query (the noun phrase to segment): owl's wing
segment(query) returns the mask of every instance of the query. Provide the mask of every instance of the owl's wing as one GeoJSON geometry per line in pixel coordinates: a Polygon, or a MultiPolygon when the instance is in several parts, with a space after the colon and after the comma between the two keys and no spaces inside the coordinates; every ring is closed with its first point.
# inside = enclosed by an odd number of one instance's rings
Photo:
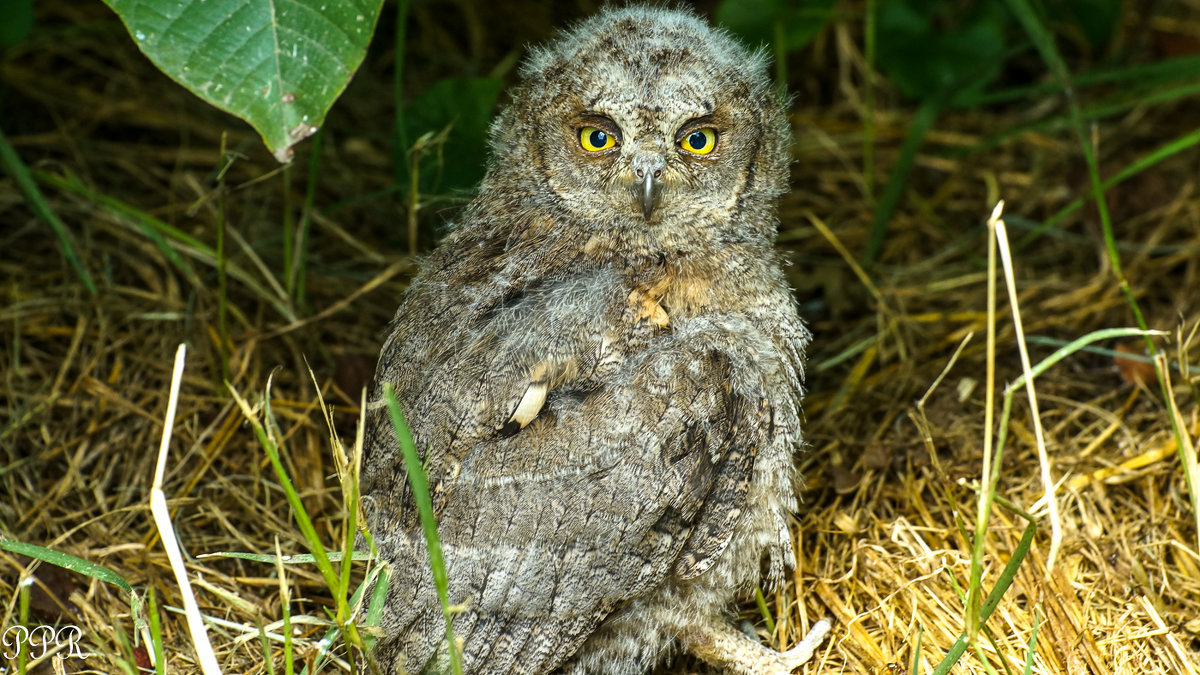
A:
{"type": "MultiPolygon", "coordinates": [[[[543,672],[562,664],[608,614],[628,600],[656,589],[673,573],[685,579],[705,571],[727,545],[745,500],[756,450],[769,434],[770,412],[765,402],[750,400],[730,388],[730,358],[700,340],[666,336],[655,348],[631,359],[606,387],[588,393],[555,391],[535,422],[511,437],[477,441],[461,465],[430,477],[453,603],[467,606],[454,622],[455,637],[462,641],[465,662],[473,673],[543,672]]],[[[390,626],[398,626],[398,641],[384,649],[404,651],[406,668],[439,670],[444,654],[444,627],[420,533],[414,532],[405,565],[394,561],[390,626]]],[[[426,461],[437,463],[438,448],[428,447],[426,461]]]]}

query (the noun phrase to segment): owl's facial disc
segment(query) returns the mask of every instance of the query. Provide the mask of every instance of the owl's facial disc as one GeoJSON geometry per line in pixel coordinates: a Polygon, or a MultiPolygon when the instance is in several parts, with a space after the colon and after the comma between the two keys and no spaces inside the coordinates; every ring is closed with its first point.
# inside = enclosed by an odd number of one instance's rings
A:
{"type": "MultiPolygon", "coordinates": [[[[633,179],[628,187],[641,208],[644,220],[649,222],[655,209],[661,202],[665,180],[663,175],[668,166],[668,159],[658,144],[651,144],[650,148],[643,148],[634,152],[630,165],[633,179]]],[[[685,123],[675,134],[675,142],[678,156],[690,158],[701,158],[713,152],[717,145],[718,133],[715,128],[703,125],[712,116],[704,116],[685,123]]]]}
{"type": "Polygon", "coordinates": [[[608,253],[649,258],[706,250],[727,241],[767,240],[776,234],[776,201],[787,190],[789,124],[780,98],[768,75],[765,54],[749,51],[731,36],[682,11],[663,21],[660,10],[636,5],[630,9],[603,13],[581,24],[550,45],[533,51],[522,69],[522,83],[512,94],[512,103],[492,127],[492,153],[487,186],[511,197],[519,185],[523,214],[552,208],[560,236],[610,242],[608,253]]]}
{"type": "MultiPolygon", "coordinates": [[[[629,181],[627,185],[629,192],[640,207],[644,220],[649,221],[662,198],[664,182],[663,175],[668,160],[657,146],[630,148],[632,156],[629,166],[629,181]]],[[[606,116],[587,112],[583,117],[583,125],[578,127],[576,134],[579,146],[585,152],[585,156],[601,158],[619,155],[622,151],[621,132],[617,124],[606,116]]],[[[715,145],[715,132],[706,128],[707,138],[700,132],[693,133],[686,139],[679,142],[680,147],[694,154],[706,154],[715,145]],[[687,144],[693,141],[707,149],[694,148],[687,144]]]]}

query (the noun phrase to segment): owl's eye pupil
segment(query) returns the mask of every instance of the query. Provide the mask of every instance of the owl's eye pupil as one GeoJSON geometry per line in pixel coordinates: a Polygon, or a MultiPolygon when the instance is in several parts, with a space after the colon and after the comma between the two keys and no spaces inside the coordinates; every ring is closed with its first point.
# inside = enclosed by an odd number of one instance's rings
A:
{"type": "Polygon", "coordinates": [[[616,136],[594,126],[586,126],[578,130],[578,141],[582,148],[589,153],[598,153],[616,147],[618,140],[616,136]]]}
{"type": "Polygon", "coordinates": [[[700,156],[707,155],[713,151],[716,146],[718,134],[717,130],[711,127],[705,127],[691,131],[691,132],[679,142],[680,148],[689,153],[700,156]]]}

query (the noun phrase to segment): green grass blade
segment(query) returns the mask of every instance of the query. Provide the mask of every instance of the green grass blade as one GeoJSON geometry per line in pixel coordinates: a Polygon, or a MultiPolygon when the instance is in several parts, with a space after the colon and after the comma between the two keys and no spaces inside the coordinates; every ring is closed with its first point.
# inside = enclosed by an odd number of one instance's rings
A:
{"type": "Polygon", "coordinates": [[[118,622],[113,625],[115,639],[118,645],[120,653],[120,659],[116,661],[126,675],[136,675],[139,669],[136,664],[137,663],[132,646],[123,628],[118,622]]]}
{"type": "Polygon", "coordinates": [[[151,240],[166,259],[179,269],[192,284],[198,285],[199,281],[195,271],[176,251],[169,246],[163,236],[164,233],[190,245],[198,244],[198,241],[168,225],[109,196],[89,189],[73,175],[62,177],[46,172],[35,172],[34,176],[40,181],[76,194],[103,206],[111,212],[128,217],[130,222],[147,238],[151,240]]]}
{"type": "Polygon", "coordinates": [[[215,257],[214,250],[199,240],[174,227],[119,200],[89,188],[73,175],[62,176],[42,171],[36,171],[32,173],[37,180],[55,187],[75,194],[104,207],[115,215],[128,217],[130,223],[139,227],[143,225],[160,233],[175,241],[197,250],[209,256],[215,257]]]}
{"type": "Polygon", "coordinates": [[[1008,5],[1029,36],[1049,69],[1060,84],[1067,99],[1071,122],[1076,134],[1087,165],[1092,192],[1099,214],[1110,261],[1115,275],[1119,279],[1142,328],[1147,326],[1125,280],[1116,246],[1111,220],[1104,194],[1104,189],[1099,174],[1098,162],[1089,139],[1074,91],[1070,73],[1056,46],[1052,35],[1042,22],[1027,0],[1008,0],[1008,5]]]}
{"type": "MultiPolygon", "coordinates": [[[[364,619],[361,625],[378,626],[381,618],[390,577],[386,563],[378,566],[368,573],[362,584],[354,591],[349,604],[353,607],[359,607],[366,589],[372,589],[364,619]]],[[[343,632],[335,625],[327,631],[320,642],[320,647],[312,662],[316,664],[315,671],[319,672],[327,660],[328,652],[336,644],[338,636],[343,632]]],[[[377,639],[368,631],[363,634],[363,641],[368,654],[377,639]]],[[[307,666],[301,671],[301,675],[309,675],[309,670],[307,666]]]]}
{"type": "MultiPolygon", "coordinates": [[[[33,587],[28,583],[22,583],[18,590],[18,620],[20,626],[28,626],[30,621],[30,598],[33,587]]],[[[17,669],[18,675],[25,675],[27,671],[27,662],[30,645],[27,640],[17,640],[17,669]]],[[[8,647],[7,640],[3,646],[8,647]]]]}
{"type": "Polygon", "coordinates": [[[926,136],[932,127],[941,111],[948,94],[944,92],[924,101],[917,110],[902,145],[898,162],[889,175],[888,181],[879,202],[876,207],[868,241],[868,248],[864,259],[869,262],[874,261],[882,250],[891,217],[902,196],[918,152],[926,136]]]}
{"type": "Polygon", "coordinates": [[[223,165],[218,174],[215,204],[216,228],[217,313],[218,355],[222,381],[230,381],[230,352],[234,349],[229,336],[228,321],[229,310],[228,295],[228,257],[225,245],[227,226],[225,206],[225,177],[232,160],[225,147],[225,136],[222,136],[220,149],[223,165]]]}
{"type": "Polygon", "coordinates": [[[396,185],[405,185],[409,173],[407,158],[409,147],[409,140],[407,136],[406,103],[402,95],[403,89],[404,61],[408,17],[410,0],[398,0],[395,23],[395,60],[393,80],[394,124],[392,149],[393,175],[396,185]]]}
{"type": "Polygon", "coordinates": [[[917,630],[917,635],[915,645],[913,651],[913,655],[911,665],[909,672],[914,674],[922,672],[919,667],[920,665],[921,648],[923,636],[923,623],[918,623],[917,630]]]}
{"type": "Polygon", "coordinates": [[[124,591],[132,598],[134,593],[132,588],[120,575],[106,567],[96,564],[73,555],[35,545],[13,540],[0,535],[0,549],[37,559],[80,574],[114,585],[124,591]]]}
{"type": "MultiPolygon", "coordinates": [[[[1061,347],[1031,367],[1031,374],[1035,378],[1066,357],[1092,343],[1103,340],[1131,337],[1144,337],[1167,334],[1161,331],[1146,330],[1126,327],[1097,330],[1080,337],[1061,347]]],[[[1006,386],[1006,391],[1014,391],[1024,386],[1026,376],[1022,374],[1006,386]]]]}
{"type": "MultiPolygon", "coordinates": [[[[1196,129],[1157,148],[1124,168],[1101,184],[1101,189],[1106,190],[1183,151],[1200,145],[1200,129],[1196,129]]],[[[1019,240],[1015,248],[1019,250],[1030,244],[1046,231],[1052,228],[1068,216],[1081,208],[1085,199],[1081,197],[1071,202],[1019,240]]]]}
{"type": "MultiPolygon", "coordinates": [[[[355,553],[355,540],[358,529],[358,520],[360,500],[360,487],[357,467],[361,464],[361,455],[362,441],[365,425],[361,417],[357,428],[355,446],[356,459],[350,461],[344,475],[338,475],[342,484],[343,508],[346,514],[345,521],[342,525],[343,537],[341,554],[344,559],[353,560],[355,553]]],[[[345,598],[350,585],[351,563],[341,565],[337,598],[345,598]]],[[[339,623],[345,622],[348,618],[349,605],[343,602],[339,604],[339,623]]],[[[363,393],[363,404],[361,409],[365,409],[365,389],[363,393]]]]}
{"type": "MultiPolygon", "coordinates": [[[[1192,55],[1172,58],[1152,63],[1127,66],[1094,68],[1076,75],[1073,80],[1076,87],[1085,87],[1101,84],[1131,83],[1137,87],[1152,86],[1194,78],[1200,71],[1200,56],[1192,55]]],[[[1009,88],[991,92],[982,92],[977,96],[960,100],[963,107],[976,108],[1022,100],[1037,100],[1056,94],[1061,90],[1059,84],[1049,83],[1009,88]]]]}
{"type": "MultiPolygon", "coordinates": [[[[1030,521],[1027,526],[1011,558],[1005,566],[992,590],[980,607],[980,624],[987,621],[1010,586],[1014,577],[1027,554],[1037,529],[1036,521],[1030,521]]],[[[970,643],[968,634],[964,631],[934,670],[932,675],[947,675],[958,660],[966,650],[970,643]]]]}
{"type": "Polygon", "coordinates": [[[13,179],[26,201],[37,217],[51,228],[59,242],[62,252],[92,296],[97,296],[97,290],[89,274],[78,258],[65,225],[56,215],[37,186],[32,174],[8,141],[2,130],[0,130],[0,165],[13,179]]]}
{"type": "Polygon", "coordinates": [[[287,297],[294,302],[293,289],[294,278],[293,274],[294,256],[293,246],[295,242],[294,212],[292,206],[292,165],[289,163],[282,167],[282,225],[283,233],[281,239],[282,248],[283,278],[287,297]]]}
{"type": "Polygon", "coordinates": [[[260,620],[257,625],[261,650],[263,654],[263,661],[266,667],[267,675],[275,675],[275,666],[271,655],[271,651],[268,638],[260,620]]]}
{"type": "Polygon", "coordinates": [[[775,623],[760,586],[756,586],[754,595],[757,606],[766,626],[768,633],[773,635],[775,631],[775,623]]]}
{"type": "MultiPolygon", "coordinates": [[[[1086,123],[1121,114],[1138,107],[1151,107],[1155,105],[1188,98],[1200,93],[1200,83],[1187,83],[1164,89],[1153,87],[1130,87],[1116,94],[1079,108],[1079,117],[1086,123]]],[[[994,148],[1010,140],[1032,132],[1051,132],[1072,126],[1070,112],[1011,126],[1007,129],[968,146],[942,152],[940,156],[952,159],[961,159],[977,153],[994,148]]]]}
{"type": "MultiPolygon", "coordinates": [[[[384,561],[376,569],[377,579],[373,586],[366,613],[366,626],[378,626],[381,621],[390,582],[390,566],[384,561]]],[[[369,633],[364,636],[364,642],[369,654],[377,638],[369,633]]]]}
{"type": "Polygon", "coordinates": [[[1036,607],[1032,627],[1026,658],[1023,670],[1023,675],[1031,675],[1034,658],[1036,654],[1036,645],[1038,632],[1041,623],[1040,614],[1040,607],[1036,607]]]}
{"type": "MultiPolygon", "coordinates": [[[[195,279],[194,273],[189,276],[189,266],[179,257],[177,249],[216,270],[218,263],[217,251],[199,240],[156,218],[121,201],[88,188],[73,177],[63,177],[45,172],[36,171],[32,174],[41,182],[75,194],[103,207],[116,218],[117,222],[131,228],[156,242],[163,242],[169,252],[164,254],[191,279],[195,279]]],[[[279,295],[269,290],[243,269],[231,263],[226,266],[229,276],[237,280],[274,308],[290,323],[298,319],[279,295]]]]}
{"type": "Polygon", "coordinates": [[[877,47],[877,7],[876,0],[867,0],[865,12],[864,35],[864,57],[866,61],[867,76],[862,84],[863,110],[862,168],[863,174],[864,196],[868,205],[874,204],[875,126],[874,122],[876,105],[873,75],[875,71],[877,47]]]}
{"type": "Polygon", "coordinates": [[[292,268],[292,273],[288,278],[289,286],[288,290],[294,307],[303,308],[306,304],[306,276],[309,240],[316,193],[318,188],[318,180],[321,175],[321,165],[323,132],[319,131],[311,137],[308,173],[304,203],[292,268]]]}
{"type": "MultiPolygon", "coordinates": [[[[281,557],[269,554],[255,554],[243,552],[215,552],[197,555],[197,559],[203,559],[214,557],[237,559],[274,564],[277,560],[283,564],[312,564],[317,562],[316,556],[309,554],[303,554],[285,555],[281,557]]],[[[370,559],[370,553],[362,551],[355,551],[352,556],[352,561],[365,561],[370,559]]],[[[325,555],[330,562],[340,562],[345,559],[342,553],[330,551],[325,555]]]]}
{"type": "MultiPolygon", "coordinates": [[[[1154,364],[1154,359],[1146,355],[1130,352],[1124,352],[1112,349],[1089,346],[1083,346],[1077,350],[1108,357],[1115,359],[1120,359],[1139,363],[1154,364]]],[[[1058,347],[1062,347],[1070,343],[1058,339],[1045,336],[1027,336],[1027,343],[1031,345],[1037,344],[1058,347]]],[[[1200,366],[1193,366],[1189,364],[1181,364],[1177,361],[1171,361],[1170,366],[1173,371],[1183,373],[1185,367],[1187,375],[1200,375],[1200,366]]],[[[1141,335],[1140,329],[1137,335],[1141,335]]]]}
{"type": "Polygon", "coordinates": [[[151,586],[147,590],[147,601],[151,638],[151,649],[153,650],[155,671],[156,675],[165,675],[165,658],[161,622],[156,601],[155,587],[151,586]]]}
{"type": "MultiPolygon", "coordinates": [[[[315,562],[328,588],[336,589],[338,577],[332,567],[329,557],[301,500],[281,461],[278,447],[248,404],[227,381],[226,386],[249,422],[266,453],[283,490],[300,530],[312,552],[315,562]]],[[[269,417],[269,406],[270,390],[268,385],[265,401],[264,414],[269,417]]]]}
{"type": "Polygon", "coordinates": [[[388,382],[384,387],[384,394],[394,430],[403,455],[407,474],[427,542],[431,568],[437,592],[444,613],[446,636],[453,675],[462,675],[462,663],[452,631],[451,609],[448,598],[448,580],[437,530],[437,523],[432,508],[427,479],[408,427],[392,386],[388,382]]]}

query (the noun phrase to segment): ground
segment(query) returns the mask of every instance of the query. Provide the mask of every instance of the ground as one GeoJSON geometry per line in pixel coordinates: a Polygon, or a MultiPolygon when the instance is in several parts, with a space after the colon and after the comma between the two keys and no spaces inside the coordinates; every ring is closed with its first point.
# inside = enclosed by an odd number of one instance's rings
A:
{"type": "MultiPolygon", "coordinates": [[[[1065,96],[943,112],[921,148],[876,262],[862,263],[881,189],[897,164],[916,106],[878,76],[866,103],[861,7],[850,2],[814,44],[789,56],[794,144],[793,190],[782,200],[780,242],[797,297],[816,337],[809,352],[804,501],[792,524],[798,567],[785,584],[741,606],[743,623],[774,647],[789,648],[821,616],[834,620],[833,635],[803,672],[814,673],[932,671],[967,626],[966,606],[989,430],[1007,431],[991,515],[982,531],[981,590],[1005,589],[983,631],[953,672],[1066,673],[1189,673],[1200,663],[1200,532],[1176,439],[1200,436],[1197,407],[1200,309],[1200,200],[1195,142],[1104,191],[1115,237],[1107,246],[1079,139],[1066,123],[1065,96]],[[1014,386],[1011,422],[1001,424],[1002,397],[1023,368],[1009,296],[998,271],[994,353],[988,349],[988,215],[1002,198],[1021,324],[1031,363],[1096,330],[1137,326],[1133,297],[1169,365],[1169,400],[1147,363],[1141,337],[1107,338],[1068,356],[1035,379],[1040,433],[1024,385],[1014,386]],[[1047,475],[1054,486],[1054,512],[1043,499],[1047,475]]],[[[359,396],[412,267],[405,197],[395,190],[390,156],[392,47],[376,45],[323,131],[311,211],[304,210],[312,144],[283,171],[244,123],[215,111],[153,69],[102,3],[45,2],[32,36],[0,60],[0,126],[73,239],[99,290],[90,296],[9,175],[0,184],[0,535],[104,564],[129,583],[161,623],[168,672],[198,672],[178,589],[148,506],[177,344],[190,348],[162,490],[185,551],[194,591],[225,673],[284,672],[283,644],[259,642],[259,627],[282,619],[284,603],[295,619],[296,661],[311,658],[333,600],[313,565],[287,566],[284,597],[276,566],[268,562],[199,556],[218,552],[306,553],[307,546],[267,455],[225,384],[248,400],[258,420],[268,382],[282,458],[320,539],[335,548],[346,522],[330,434],[316,392],[331,406],[334,434],[352,448],[359,396]],[[288,292],[281,254],[283,233],[307,215],[312,223],[303,297],[288,292]],[[214,254],[222,223],[227,257],[226,329],[214,254]]],[[[0,550],[0,625],[79,625],[94,656],[57,662],[72,672],[126,672],[149,658],[127,594],[112,584],[0,550]],[[28,611],[18,589],[34,578],[28,611]]],[[[523,14],[459,1],[413,7],[405,86],[416,92],[447,76],[490,72],[509,82],[524,44],[595,8],[595,3],[523,4],[523,14]]],[[[1180,95],[1115,107],[1087,127],[1103,181],[1121,175],[1161,146],[1196,133],[1195,96],[1180,95]]],[[[1121,25],[1151,58],[1200,53],[1200,11],[1182,2],[1151,22],[1132,8],[1121,25]]],[[[417,253],[431,247],[465,193],[429,194],[417,218],[417,253]]],[[[1084,104],[1110,102],[1122,92],[1116,85],[1083,90],[1084,104]]],[[[682,657],[661,673],[707,672],[682,657]]]]}

